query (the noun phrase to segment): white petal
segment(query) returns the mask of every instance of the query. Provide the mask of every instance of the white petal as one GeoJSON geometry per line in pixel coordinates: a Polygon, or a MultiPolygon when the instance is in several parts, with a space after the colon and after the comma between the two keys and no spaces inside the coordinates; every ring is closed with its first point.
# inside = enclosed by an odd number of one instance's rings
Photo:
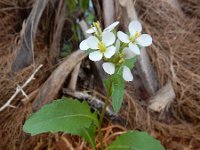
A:
{"type": "Polygon", "coordinates": [[[79,48],[82,50],[88,50],[89,48],[87,42],[87,40],[84,40],[80,43],[79,48]]]}
{"type": "Polygon", "coordinates": [[[86,33],[91,33],[89,34],[96,32],[96,28],[94,27],[91,28],[87,30],[86,29],[86,33]]]}
{"type": "Polygon", "coordinates": [[[102,59],[103,55],[100,51],[93,51],[95,52],[91,52],[89,55],[89,59],[93,61],[98,61],[102,59]]]}
{"type": "Polygon", "coordinates": [[[123,66],[123,76],[124,80],[128,81],[132,81],[133,79],[133,77],[131,71],[127,66],[123,66]]]}
{"type": "Polygon", "coordinates": [[[125,47],[123,50],[123,52],[125,56],[124,57],[125,59],[129,59],[135,56],[135,53],[131,50],[129,49],[131,48],[125,47]]]}
{"type": "Polygon", "coordinates": [[[102,35],[102,42],[107,46],[105,47],[112,45],[115,41],[116,37],[115,37],[114,33],[110,32],[103,32],[102,35]]]}
{"type": "Polygon", "coordinates": [[[105,54],[104,52],[104,56],[107,58],[110,58],[115,54],[116,50],[115,46],[111,46],[107,48],[105,54]]]}
{"type": "Polygon", "coordinates": [[[90,36],[87,40],[87,44],[89,48],[94,49],[98,49],[98,45],[99,41],[95,36],[90,36]]]}
{"type": "Polygon", "coordinates": [[[117,34],[117,36],[120,40],[121,41],[125,43],[129,43],[130,42],[129,37],[128,35],[121,31],[118,31],[117,34]]]}
{"type": "Polygon", "coordinates": [[[105,28],[103,32],[109,32],[113,30],[119,23],[119,21],[117,21],[113,23],[112,24],[105,28]]]}
{"type": "Polygon", "coordinates": [[[105,62],[107,63],[103,63],[103,65],[102,65],[105,72],[111,75],[114,74],[115,70],[115,65],[113,63],[105,62]]]}
{"type": "Polygon", "coordinates": [[[130,23],[128,29],[129,27],[129,30],[130,34],[134,36],[136,32],[139,32],[139,34],[142,30],[142,26],[139,21],[135,20],[136,21],[133,21],[130,23]]]}
{"type": "Polygon", "coordinates": [[[144,47],[150,46],[152,43],[152,37],[148,34],[142,34],[141,36],[136,39],[136,42],[140,45],[144,47]]]}
{"type": "Polygon", "coordinates": [[[116,52],[118,52],[120,47],[120,40],[118,39],[117,38],[115,46],[116,48],[116,52]]]}
{"type": "Polygon", "coordinates": [[[140,50],[138,46],[137,45],[130,42],[129,45],[129,49],[131,49],[135,54],[140,55],[140,50]]]}

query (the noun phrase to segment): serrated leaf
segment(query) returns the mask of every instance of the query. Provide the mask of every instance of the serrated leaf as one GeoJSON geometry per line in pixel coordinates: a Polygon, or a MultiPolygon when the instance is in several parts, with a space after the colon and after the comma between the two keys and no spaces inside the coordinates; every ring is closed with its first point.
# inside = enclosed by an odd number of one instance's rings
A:
{"type": "MultiPolygon", "coordinates": [[[[89,128],[83,128],[72,130],[71,130],[70,134],[75,135],[81,136],[86,142],[90,143],[92,147],[94,150],[96,149],[95,136],[97,124],[96,125],[93,123],[92,123],[89,128]]],[[[66,97],[62,97],[62,100],[67,100],[70,99],[66,97]]]]}
{"type": "Polygon", "coordinates": [[[41,109],[37,112],[32,115],[31,116],[25,123],[23,127],[23,130],[28,133],[30,133],[34,135],[47,132],[52,132],[52,133],[60,131],[67,133],[76,134],[78,133],[76,132],[82,129],[86,129],[90,127],[92,123],[98,126],[98,122],[97,115],[96,113],[91,113],[89,105],[85,102],[80,102],[76,100],[71,99],[67,98],[69,99],[57,100],[50,104],[48,104],[41,109]]]}
{"type": "Polygon", "coordinates": [[[77,130],[77,134],[75,135],[79,135],[83,137],[85,141],[90,143],[93,149],[97,149],[96,148],[95,138],[96,128],[94,124],[90,124],[92,125],[88,128],[84,128],[80,130],[77,130]]]}
{"type": "Polygon", "coordinates": [[[118,137],[117,138],[106,150],[165,150],[165,148],[161,145],[160,141],[157,140],[152,137],[146,132],[133,131],[129,131],[125,133],[118,137]]]}

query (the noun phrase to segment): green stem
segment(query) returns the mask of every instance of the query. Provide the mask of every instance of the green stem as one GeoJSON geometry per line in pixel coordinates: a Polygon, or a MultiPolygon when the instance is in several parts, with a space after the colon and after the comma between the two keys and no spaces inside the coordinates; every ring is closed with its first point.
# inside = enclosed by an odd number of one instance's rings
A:
{"type": "Polygon", "coordinates": [[[103,121],[106,111],[106,109],[109,103],[109,101],[111,94],[112,86],[112,82],[109,83],[109,88],[108,89],[106,98],[105,103],[105,104],[101,113],[100,118],[99,126],[98,131],[98,138],[100,142],[100,149],[103,150],[103,140],[102,129],[101,131],[103,121]]]}

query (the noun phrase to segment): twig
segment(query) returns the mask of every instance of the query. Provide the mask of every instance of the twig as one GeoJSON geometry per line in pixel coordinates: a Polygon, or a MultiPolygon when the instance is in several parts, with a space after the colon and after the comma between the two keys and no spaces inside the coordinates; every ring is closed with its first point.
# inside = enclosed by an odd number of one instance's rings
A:
{"type": "Polygon", "coordinates": [[[134,1],[131,1],[131,0],[117,0],[117,1],[115,1],[116,4],[115,6],[116,6],[116,9],[117,7],[120,7],[118,8],[119,10],[116,10],[116,13],[117,13],[117,11],[120,11],[120,12],[118,12],[119,14],[116,14],[117,17],[120,14],[121,17],[118,17],[123,23],[125,26],[128,26],[129,22],[133,20],[137,20],[138,19],[137,14],[134,6],[134,1]],[[122,16],[126,16],[126,17],[122,17],[122,16]],[[121,12],[122,14],[120,14],[121,12]],[[121,15],[123,15],[121,16],[121,15]],[[122,20],[121,19],[122,19],[122,20]]]}
{"type": "Polygon", "coordinates": [[[68,88],[73,91],[77,90],[76,89],[77,82],[80,69],[81,63],[82,62],[78,63],[76,67],[74,69],[71,74],[71,78],[69,82],[68,88]]]}
{"type": "MultiPolygon", "coordinates": [[[[102,109],[105,104],[102,100],[99,100],[99,99],[88,94],[83,92],[71,91],[67,89],[64,88],[63,90],[63,94],[71,96],[78,99],[79,100],[86,100],[92,109],[98,112],[98,114],[100,114],[102,110],[102,109]]],[[[111,108],[107,107],[106,110],[105,118],[106,118],[111,121],[123,126],[126,124],[127,124],[125,120],[125,119],[118,115],[114,112],[113,112],[111,108]]]]}
{"type": "Polygon", "coordinates": [[[103,0],[103,8],[104,22],[105,27],[113,23],[114,21],[114,14],[115,16],[114,7],[114,0],[103,0]]]}
{"type": "Polygon", "coordinates": [[[88,38],[91,34],[84,32],[89,28],[85,20],[80,20],[82,21],[78,22],[83,33],[85,38],[88,38]]]}
{"type": "Polygon", "coordinates": [[[77,50],[71,54],[66,58],[63,61],[52,73],[48,79],[45,82],[40,89],[40,91],[36,97],[32,105],[33,111],[37,111],[38,110],[44,105],[50,102],[56,98],[57,98],[58,94],[66,79],[72,71],[77,64],[85,58],[87,57],[87,54],[80,50],[77,50]]]}
{"type": "Polygon", "coordinates": [[[36,98],[37,93],[38,95],[39,89],[38,87],[37,89],[33,91],[28,95],[28,99],[25,97],[21,100],[24,105],[28,103],[29,102],[31,102],[34,98],[35,96],[36,98]]]}
{"type": "Polygon", "coordinates": [[[26,99],[30,99],[29,98],[25,92],[20,85],[17,84],[17,88],[19,88],[19,89],[25,97],[26,99]]]}
{"type": "Polygon", "coordinates": [[[23,88],[25,88],[31,81],[35,79],[34,77],[35,75],[40,69],[43,65],[41,64],[33,73],[22,86],[17,85],[15,93],[11,96],[9,100],[7,100],[7,101],[0,109],[0,113],[2,111],[7,107],[14,107],[16,106],[12,106],[11,103],[18,94],[18,93],[22,92],[22,94],[27,96],[23,90],[23,88]]]}
{"type": "Polygon", "coordinates": [[[164,111],[165,110],[167,111],[170,105],[173,101],[174,100],[176,95],[175,94],[171,81],[168,81],[166,85],[159,90],[150,100],[149,102],[149,106],[148,107],[152,110],[158,112],[164,111]]]}
{"type": "Polygon", "coordinates": [[[144,86],[144,87],[149,95],[152,96],[158,91],[160,87],[160,83],[159,83],[157,75],[155,71],[151,62],[150,63],[150,59],[146,49],[144,47],[141,51],[141,54],[136,64],[136,70],[140,77],[141,81],[141,82],[144,86]]]}

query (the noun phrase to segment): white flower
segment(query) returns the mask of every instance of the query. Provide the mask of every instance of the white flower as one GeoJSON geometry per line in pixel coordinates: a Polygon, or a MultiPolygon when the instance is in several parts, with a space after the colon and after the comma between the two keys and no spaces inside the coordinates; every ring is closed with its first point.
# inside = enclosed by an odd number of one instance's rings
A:
{"type": "MultiPolygon", "coordinates": [[[[110,62],[104,62],[106,63],[102,63],[104,64],[102,65],[105,72],[111,75],[114,74],[115,70],[115,64],[114,64],[110,62]]],[[[126,81],[132,81],[133,80],[133,76],[130,69],[126,66],[123,66],[123,79],[126,81]]]]}
{"type": "Polygon", "coordinates": [[[88,50],[89,48],[87,43],[87,39],[86,39],[82,41],[79,46],[80,50],[88,50]]]}
{"type": "MultiPolygon", "coordinates": [[[[115,64],[110,62],[104,62],[106,63],[102,63],[104,64],[102,65],[105,72],[111,75],[115,73],[115,64]]],[[[135,56],[135,53],[127,47],[125,48],[124,48],[122,53],[121,55],[119,54],[121,57],[122,55],[122,60],[125,59],[129,59],[135,56]]],[[[125,81],[132,81],[133,79],[133,77],[131,71],[128,67],[124,65],[123,68],[123,77],[125,81]]]]}
{"type": "MultiPolygon", "coordinates": [[[[113,30],[119,23],[119,21],[117,21],[113,23],[104,29],[103,32],[109,32],[113,30]]],[[[87,33],[91,33],[89,34],[96,32],[97,31],[96,27],[92,27],[85,32],[87,33]]]]}
{"type": "Polygon", "coordinates": [[[102,66],[105,72],[109,74],[110,75],[114,74],[115,70],[115,64],[108,62],[106,62],[102,64],[102,66]]]}
{"type": "Polygon", "coordinates": [[[89,34],[93,33],[97,31],[96,28],[97,27],[93,27],[89,28],[87,31],[86,29],[86,33],[90,33],[89,34]]]}
{"type": "Polygon", "coordinates": [[[90,53],[89,55],[89,59],[93,61],[97,61],[101,60],[104,55],[106,58],[110,58],[114,55],[116,50],[115,46],[111,45],[115,42],[116,37],[115,36],[112,32],[103,32],[102,35],[102,41],[98,41],[100,40],[96,37],[95,36],[91,36],[87,39],[82,41],[79,46],[81,50],[86,50],[90,48],[97,51],[95,51],[90,53]]]}
{"type": "Polygon", "coordinates": [[[140,50],[138,46],[137,45],[137,44],[143,47],[146,47],[152,44],[152,37],[148,34],[141,34],[142,28],[142,27],[139,21],[132,21],[129,25],[128,30],[129,28],[130,35],[128,35],[121,31],[118,31],[117,34],[118,37],[122,42],[127,43],[129,44],[129,48],[135,52],[135,54],[139,55],[140,54],[140,50]]]}
{"type": "Polygon", "coordinates": [[[133,76],[130,69],[126,66],[123,66],[123,76],[124,80],[128,81],[132,81],[133,80],[133,76]]]}
{"type": "Polygon", "coordinates": [[[103,32],[111,32],[119,23],[119,21],[117,21],[113,23],[104,29],[103,32]]]}

